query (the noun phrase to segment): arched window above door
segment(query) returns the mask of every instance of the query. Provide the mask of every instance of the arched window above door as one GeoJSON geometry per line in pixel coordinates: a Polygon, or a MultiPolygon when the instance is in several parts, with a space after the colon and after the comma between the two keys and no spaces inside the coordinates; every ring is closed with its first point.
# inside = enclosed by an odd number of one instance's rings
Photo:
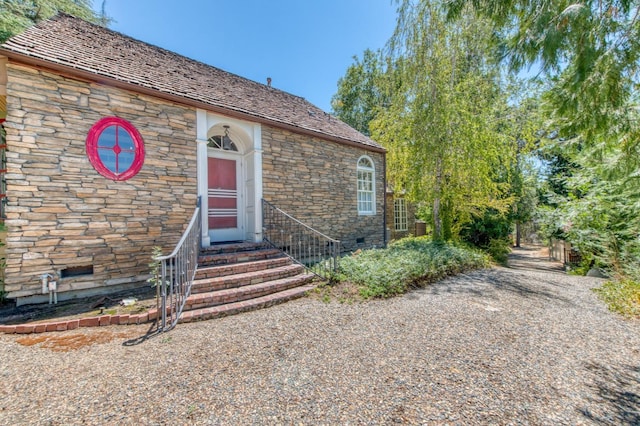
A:
{"type": "Polygon", "coordinates": [[[207,145],[209,148],[220,149],[220,150],[238,152],[238,148],[236,144],[232,141],[229,135],[229,126],[223,126],[225,130],[223,135],[215,135],[208,138],[207,145]]]}

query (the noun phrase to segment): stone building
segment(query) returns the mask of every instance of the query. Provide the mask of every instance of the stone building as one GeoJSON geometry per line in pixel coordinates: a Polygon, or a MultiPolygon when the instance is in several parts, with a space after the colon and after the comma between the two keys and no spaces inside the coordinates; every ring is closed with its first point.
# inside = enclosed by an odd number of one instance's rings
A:
{"type": "Polygon", "coordinates": [[[7,227],[5,285],[7,296],[23,303],[42,301],[40,276],[51,273],[57,277],[60,298],[124,289],[145,284],[153,246],[160,246],[166,254],[176,245],[200,198],[203,210],[201,243],[205,245],[225,241],[262,241],[262,199],[328,236],[341,240],[344,251],[385,245],[385,151],[380,145],[300,97],[251,81],[62,13],[8,40],[0,49],[0,92],[7,151],[3,153],[2,212],[7,227]]]}

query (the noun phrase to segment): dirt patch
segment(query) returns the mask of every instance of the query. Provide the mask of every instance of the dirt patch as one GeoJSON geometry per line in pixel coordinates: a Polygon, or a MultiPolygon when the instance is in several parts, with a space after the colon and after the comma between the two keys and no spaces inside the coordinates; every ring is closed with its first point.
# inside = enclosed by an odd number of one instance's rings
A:
{"type": "Polygon", "coordinates": [[[314,299],[322,301],[326,303],[333,302],[346,303],[348,304],[358,302],[363,302],[367,300],[360,295],[359,288],[356,284],[349,282],[340,282],[336,283],[321,283],[313,290],[309,292],[309,296],[314,299]]]}
{"type": "Polygon", "coordinates": [[[16,306],[12,303],[6,303],[0,307],[0,324],[6,325],[58,321],[108,315],[133,314],[142,313],[156,307],[156,290],[150,287],[115,293],[108,295],[81,298],[60,302],[54,305],[44,304],[16,306]],[[122,303],[126,300],[135,300],[135,303],[122,303]]]}
{"type": "Polygon", "coordinates": [[[116,332],[104,330],[89,333],[55,334],[37,334],[24,336],[16,339],[16,342],[24,346],[35,346],[57,352],[67,352],[80,349],[91,345],[108,343],[117,338],[129,338],[136,337],[138,333],[131,331],[124,331],[116,332]]]}

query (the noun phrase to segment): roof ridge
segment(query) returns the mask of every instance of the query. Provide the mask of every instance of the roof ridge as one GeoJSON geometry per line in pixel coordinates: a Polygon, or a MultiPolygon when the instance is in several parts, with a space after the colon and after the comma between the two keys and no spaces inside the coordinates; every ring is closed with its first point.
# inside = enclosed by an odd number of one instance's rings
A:
{"type": "MultiPolygon", "coordinates": [[[[301,99],[308,102],[306,98],[286,91],[251,79],[207,63],[203,61],[186,56],[157,45],[138,39],[126,34],[101,25],[97,24],[63,11],[58,11],[58,13],[49,19],[38,22],[35,26],[37,26],[50,20],[56,20],[61,17],[70,18],[77,21],[82,21],[82,22],[98,29],[112,33],[136,43],[143,44],[154,49],[170,55],[186,59],[192,62],[208,67],[213,68],[221,72],[229,75],[267,88],[271,90],[281,92],[287,95],[301,99]]],[[[318,107],[309,102],[313,106],[319,109],[318,107]]]]}
{"type": "Polygon", "coordinates": [[[45,66],[48,62],[86,79],[95,76],[98,82],[103,78],[111,79],[133,90],[148,90],[161,96],[167,96],[182,100],[191,105],[208,105],[214,110],[240,113],[247,119],[253,119],[278,126],[293,127],[336,142],[354,143],[373,150],[384,151],[382,146],[304,98],[191,58],[60,11],[55,17],[43,21],[12,37],[0,46],[0,53],[22,62],[45,66]]]}

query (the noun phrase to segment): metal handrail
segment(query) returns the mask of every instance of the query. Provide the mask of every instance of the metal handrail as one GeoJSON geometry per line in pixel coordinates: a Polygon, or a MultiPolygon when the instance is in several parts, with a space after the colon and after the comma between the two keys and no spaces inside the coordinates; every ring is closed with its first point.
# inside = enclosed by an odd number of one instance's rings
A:
{"type": "Polygon", "coordinates": [[[161,300],[160,307],[160,316],[161,322],[157,331],[169,331],[176,325],[183,310],[186,300],[190,294],[192,284],[196,274],[198,257],[201,244],[201,217],[200,198],[198,198],[197,206],[187,228],[172,253],[166,256],[160,256],[153,259],[160,264],[156,277],[156,283],[159,287],[161,300]]]}
{"type": "Polygon", "coordinates": [[[263,199],[262,206],[263,240],[283,252],[297,263],[316,275],[324,279],[330,279],[337,269],[341,246],[340,241],[327,236],[307,225],[263,199]]]}

